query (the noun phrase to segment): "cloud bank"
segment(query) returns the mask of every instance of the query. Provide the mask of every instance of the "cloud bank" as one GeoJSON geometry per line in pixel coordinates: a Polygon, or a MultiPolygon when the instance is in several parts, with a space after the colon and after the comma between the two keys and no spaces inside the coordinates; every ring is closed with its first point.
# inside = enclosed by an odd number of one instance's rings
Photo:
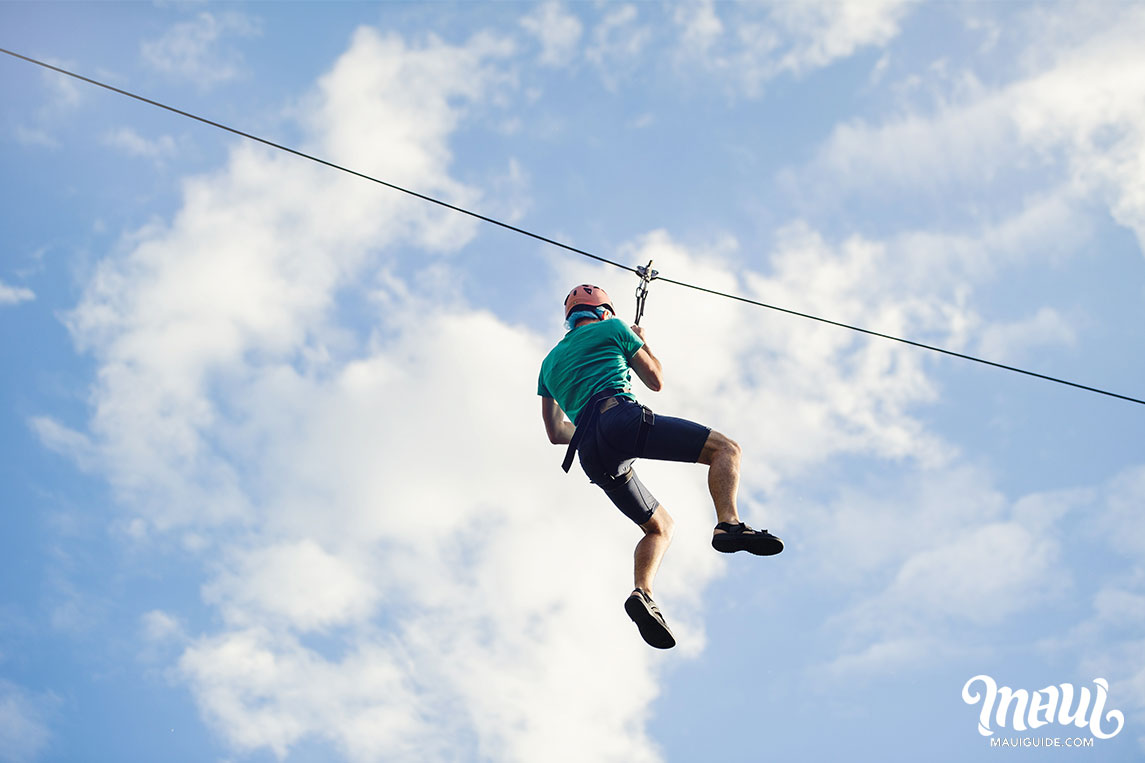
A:
{"type": "MultiPolygon", "coordinates": [[[[175,671],[216,731],[234,748],[284,754],[308,739],[332,745],[347,759],[658,760],[662,755],[646,729],[667,661],[638,642],[621,609],[635,536],[583,478],[560,475],[558,449],[545,448],[534,396],[537,364],[554,337],[500,320],[491,302],[431,288],[462,268],[451,255],[475,241],[474,222],[289,158],[239,143],[219,170],[186,180],[180,212],[129,237],[127,252],[103,261],[68,322],[76,341],[99,365],[86,432],[38,418],[41,439],[107,477],[122,505],[131,542],[163,545],[200,562],[213,624],[190,632],[175,612],[145,612],[141,628],[155,644],[178,644],[175,671]]],[[[1005,498],[918,414],[942,393],[927,358],[916,351],[659,287],[648,309],[670,384],[652,407],[718,425],[745,447],[744,517],[790,530],[822,560],[804,571],[851,596],[825,629],[841,647],[823,674],[853,677],[952,648],[942,629],[964,633],[1019,614],[1072,579],[1051,574],[1064,554],[1057,538],[1065,518],[1086,504],[1075,496],[1005,498]],[[895,465],[911,476],[891,495],[878,480],[792,508],[782,500],[830,460],[858,456],[895,465]],[[1028,566],[998,566],[1016,548],[1028,566]],[[975,591],[995,602],[983,611],[975,591]],[[702,304],[703,324],[688,318],[702,304]]],[[[1070,194],[1049,194],[976,231],[955,235],[908,229],[882,239],[857,235],[833,238],[799,219],[783,226],[766,261],[749,263],[733,239],[686,245],[664,230],[633,237],[622,259],[664,263],[679,279],[963,349],[983,324],[975,293],[1043,240],[1067,238],[1077,214],[1070,194]]],[[[466,206],[482,196],[452,172],[451,143],[471,113],[511,89],[514,42],[486,33],[457,45],[430,38],[420,44],[363,27],[309,96],[302,125],[312,152],[466,206]]],[[[726,566],[706,545],[712,521],[700,470],[651,464],[639,467],[679,520],[680,533],[657,592],[689,657],[703,650],[702,596],[726,566]]],[[[1081,156],[1107,125],[1123,127],[1105,148],[1133,153],[1127,107],[1102,95],[1094,122],[1046,95],[1036,76],[1009,92],[1029,108],[998,128],[1000,102],[989,96],[955,112],[955,127],[983,124],[963,150],[1018,136],[1081,156]]],[[[787,26],[796,43],[768,51],[748,88],[784,71],[799,73],[893,38],[905,4],[868,5],[843,28],[819,7],[768,6],[769,21],[787,26]]],[[[929,135],[943,126],[908,119],[875,128],[859,123],[838,129],[808,172],[841,177],[868,170],[915,184],[891,147],[922,145],[918,155],[945,166],[929,135]],[[854,148],[870,138],[874,158],[854,148]]],[[[586,34],[585,60],[606,68],[640,56],[647,42],[636,7],[618,6],[586,34]]],[[[1045,308],[987,331],[981,346],[1006,355],[1073,338],[1059,314],[1045,308]]],[[[572,61],[583,32],[554,4],[525,21],[551,66],[572,61]]],[[[720,64],[731,26],[710,3],[680,21],[693,52],[720,64]]],[[[1133,220],[1132,180],[1096,160],[1070,167],[1081,185],[1116,188],[1120,219],[1133,220]]],[[[586,279],[610,284],[616,273],[561,260],[547,277],[553,294],[586,279]]],[[[1095,600],[1094,628],[1106,627],[1112,602],[1135,602],[1141,590],[1129,581],[1095,600]]],[[[1136,495],[1132,473],[1100,514],[1117,524],[1136,495]]]]}
{"type": "MultiPolygon", "coordinates": [[[[531,475],[561,475],[537,428],[533,383],[542,347],[537,337],[471,305],[433,303],[418,285],[419,274],[448,266],[440,257],[472,240],[473,222],[247,145],[236,145],[223,169],[185,182],[183,207],[171,221],[138,231],[127,254],[103,261],[68,323],[77,342],[100,363],[88,433],[74,432],[47,418],[34,422],[45,441],[108,477],[127,513],[124,523],[135,543],[166,544],[203,562],[203,600],[220,615],[218,630],[184,633],[177,612],[148,611],[141,628],[162,643],[183,639],[177,670],[213,727],[237,749],[267,748],[282,756],[303,739],[323,739],[352,760],[451,758],[476,754],[497,759],[657,759],[644,725],[657,688],[657,661],[632,634],[621,607],[628,586],[631,545],[586,483],[540,481],[531,475]],[[348,295],[364,304],[365,320],[347,322],[338,305],[348,295]],[[408,268],[396,254],[412,247],[424,260],[408,268]]],[[[507,46],[486,35],[459,47],[432,40],[419,47],[364,27],[311,95],[309,129],[313,151],[337,160],[352,156],[356,167],[465,204],[477,193],[449,175],[449,140],[467,106],[486,98],[507,46]]],[[[675,574],[702,582],[719,568],[710,556],[680,553],[675,574]]],[[[688,594],[677,615],[688,633],[688,594]]]]}

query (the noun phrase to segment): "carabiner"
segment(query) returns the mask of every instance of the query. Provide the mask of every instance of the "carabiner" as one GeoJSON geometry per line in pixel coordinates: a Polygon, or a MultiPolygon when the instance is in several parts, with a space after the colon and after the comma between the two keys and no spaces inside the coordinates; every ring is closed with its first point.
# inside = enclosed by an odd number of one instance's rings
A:
{"type": "Polygon", "coordinates": [[[635,325],[639,325],[644,309],[649,283],[658,276],[658,271],[652,269],[653,262],[651,258],[647,266],[636,266],[636,273],[641,279],[636,291],[636,308],[635,325]]]}

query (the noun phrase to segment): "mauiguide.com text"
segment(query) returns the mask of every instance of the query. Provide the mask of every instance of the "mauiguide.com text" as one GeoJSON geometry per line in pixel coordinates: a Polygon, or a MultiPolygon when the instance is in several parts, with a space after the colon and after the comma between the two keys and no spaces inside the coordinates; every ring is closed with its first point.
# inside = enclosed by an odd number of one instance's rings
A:
{"type": "Polygon", "coordinates": [[[1006,748],[1055,747],[1094,747],[1095,738],[1091,737],[1087,738],[1074,737],[1070,738],[1028,737],[998,738],[990,738],[990,747],[1006,748]]]}

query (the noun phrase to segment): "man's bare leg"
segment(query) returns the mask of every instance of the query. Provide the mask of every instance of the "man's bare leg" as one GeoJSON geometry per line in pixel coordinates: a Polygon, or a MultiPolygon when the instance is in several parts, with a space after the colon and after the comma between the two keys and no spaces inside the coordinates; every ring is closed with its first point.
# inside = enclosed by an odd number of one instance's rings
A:
{"type": "Polygon", "coordinates": [[[783,549],[783,541],[766,530],[756,530],[741,524],[736,505],[736,499],[738,491],[741,451],[737,443],[713,430],[705,443],[699,462],[709,465],[708,485],[715,506],[718,522],[740,527],[732,527],[730,532],[718,525],[713,531],[713,547],[722,552],[747,551],[755,555],[769,556],[780,553],[783,549]]]}
{"type": "Polygon", "coordinates": [[[661,505],[648,521],[640,526],[645,535],[636,546],[634,556],[634,575],[635,587],[644,590],[651,598],[653,582],[665,553],[670,545],[674,532],[675,522],[661,505]]]}
{"type": "Polygon", "coordinates": [[[709,491],[714,503],[718,522],[723,523],[738,524],[740,521],[736,504],[740,472],[741,449],[735,441],[713,430],[708,436],[698,462],[709,466],[708,481],[709,491]]]}
{"type": "Polygon", "coordinates": [[[674,529],[674,522],[665,509],[660,505],[648,521],[640,526],[644,533],[635,550],[635,589],[625,602],[625,611],[637,626],[641,636],[649,645],[661,649],[668,649],[676,644],[675,638],[651,596],[653,581],[665,552],[670,544],[674,529]]]}

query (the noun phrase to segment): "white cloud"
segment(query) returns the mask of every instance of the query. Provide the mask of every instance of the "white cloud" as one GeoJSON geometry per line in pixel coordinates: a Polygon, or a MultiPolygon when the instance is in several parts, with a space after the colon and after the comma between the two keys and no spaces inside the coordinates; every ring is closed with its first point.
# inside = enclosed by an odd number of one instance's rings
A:
{"type": "Polygon", "coordinates": [[[425,725],[425,704],[408,681],[400,659],[382,648],[362,649],[337,666],[329,663],[290,637],[258,629],[229,631],[220,637],[204,639],[185,652],[179,663],[208,719],[221,728],[233,744],[244,751],[268,746],[281,759],[293,743],[320,730],[344,744],[344,753],[349,760],[410,759],[418,747],[431,758],[440,757],[441,744],[425,725]]]}
{"type": "MultiPolygon", "coordinates": [[[[1080,535],[1088,542],[1097,544],[1102,553],[1101,563],[1108,567],[1100,578],[1082,591],[1084,601],[1088,603],[1087,612],[1067,633],[1042,638],[1039,648],[1061,658],[1073,661],[1079,674],[1088,677],[1105,676],[1111,683],[1111,697],[1116,697],[1116,705],[1125,711],[1128,726],[1139,727],[1145,719],[1145,645],[1140,635],[1145,624],[1145,566],[1141,562],[1145,549],[1145,524],[1141,520],[1140,509],[1145,503],[1145,464],[1126,468],[1105,484],[1077,496],[1076,511],[1085,519],[1074,526],[1081,526],[1080,535]]],[[[1138,743],[1145,750],[1145,736],[1138,736],[1138,743]]]]}
{"type": "Polygon", "coordinates": [[[839,497],[830,510],[813,512],[805,532],[830,561],[815,565],[839,584],[856,589],[848,607],[831,619],[827,627],[841,642],[836,655],[812,672],[830,681],[871,677],[935,658],[965,656],[1006,622],[1042,604],[1064,596],[1073,586],[1073,570],[1063,559],[1061,520],[1068,513],[1084,506],[1084,493],[1066,493],[1054,496],[1029,496],[1010,505],[989,487],[987,476],[978,470],[961,469],[951,474],[923,473],[910,476],[910,495],[887,495],[887,486],[875,486],[875,493],[856,495],[853,491],[839,497]],[[856,538],[869,539],[874,548],[853,549],[856,538]]]}
{"type": "MultiPolygon", "coordinates": [[[[79,82],[75,79],[51,70],[42,70],[41,78],[49,95],[50,99],[40,112],[43,117],[58,116],[74,110],[82,101],[84,94],[79,82]]],[[[65,69],[74,70],[75,66],[71,62],[47,57],[46,62],[54,66],[65,69]]]]}
{"type": "Polygon", "coordinates": [[[154,139],[148,139],[129,127],[122,127],[104,134],[103,143],[111,147],[116,148],[131,156],[157,160],[161,160],[173,156],[176,150],[175,140],[170,135],[164,135],[154,139]]]}
{"type": "Polygon", "coordinates": [[[684,69],[699,65],[732,83],[736,91],[750,97],[759,96],[767,82],[784,73],[798,75],[827,66],[868,46],[884,46],[898,35],[900,22],[912,4],[910,0],[840,3],[829,0],[796,3],[780,2],[745,4],[717,4],[709,0],[677,6],[673,19],[680,32],[679,62],[684,69]]]}
{"type": "MultiPolygon", "coordinates": [[[[238,485],[238,476],[203,435],[219,420],[207,394],[210,383],[255,346],[269,358],[288,362],[302,346],[317,359],[339,341],[337,332],[324,336],[322,317],[338,287],[370,257],[370,251],[404,240],[436,250],[450,249],[471,237],[474,223],[363,182],[239,144],[226,171],[187,181],[185,206],[170,228],[142,230],[131,258],[104,261],[69,322],[81,346],[96,348],[104,365],[93,426],[115,484],[126,497],[167,505],[161,525],[204,516],[229,522],[250,508],[238,485]],[[169,503],[158,496],[175,495],[191,474],[204,493],[193,490],[169,503]]],[[[458,117],[452,101],[476,97],[487,80],[483,59],[498,52],[479,39],[472,49],[451,49],[439,43],[422,50],[407,50],[399,40],[362,30],[332,75],[323,80],[311,111],[319,153],[337,159],[352,154],[363,169],[457,202],[473,201],[474,193],[446,175],[449,156],[443,142],[458,117]]]]}
{"type": "Polygon", "coordinates": [[[1140,509],[1145,505],[1145,466],[1126,470],[1112,481],[1108,489],[1107,506],[1096,526],[1103,535],[1111,539],[1111,546],[1120,553],[1132,558],[1140,559],[1145,553],[1145,522],[1141,521],[1140,509]]]}
{"type": "Polygon", "coordinates": [[[1133,466],[1103,485],[1027,495],[1011,502],[990,488],[988,475],[977,469],[911,475],[907,499],[878,486],[868,494],[842,493],[832,506],[811,511],[805,531],[810,543],[825,550],[809,574],[825,574],[833,584],[854,588],[858,596],[828,624],[843,642],[838,654],[813,672],[831,681],[870,677],[942,656],[964,657],[995,637],[998,625],[1051,602],[1092,598],[1092,614],[1062,635],[1040,634],[1039,648],[1073,659],[1084,675],[1108,675],[1128,709],[1145,713],[1145,667],[1140,658],[1139,624],[1145,616],[1145,577],[1135,539],[1141,538],[1139,509],[1145,497],[1145,468],[1133,466]],[[1102,563],[1109,566],[1094,585],[1073,557],[1079,542],[1096,543],[1102,563]],[[854,539],[861,536],[873,542],[855,549],[854,539]]]}
{"type": "Polygon", "coordinates": [[[935,660],[957,655],[957,650],[942,639],[916,635],[891,637],[871,643],[856,651],[840,654],[828,664],[812,671],[811,676],[829,685],[837,685],[840,680],[853,683],[858,679],[886,674],[890,670],[900,670],[906,667],[923,664],[935,660]]]}
{"type": "MultiPolygon", "coordinates": [[[[936,391],[924,372],[926,359],[920,353],[834,327],[662,285],[648,303],[655,344],[668,360],[689,372],[661,396],[690,415],[701,405],[724,421],[767,421],[769,426],[732,434],[758,461],[758,488],[773,489],[780,474],[793,479],[805,468],[833,454],[854,452],[927,461],[942,457],[946,449],[913,420],[909,409],[932,399],[936,391]],[[691,318],[696,308],[705,311],[701,324],[691,318]]],[[[901,332],[909,322],[916,334],[946,334],[960,310],[944,292],[908,292],[885,280],[883,263],[890,254],[882,243],[855,238],[833,245],[803,223],[785,228],[771,257],[772,272],[766,275],[741,268],[737,278],[727,262],[738,247],[733,241],[696,255],[661,232],[651,234],[625,255],[628,262],[653,259],[676,279],[843,321],[864,322],[891,333],[901,332]]]]}
{"type": "Polygon", "coordinates": [[[48,416],[30,417],[28,424],[44,446],[57,453],[69,458],[82,468],[89,469],[93,467],[98,457],[96,448],[89,437],[83,433],[67,427],[48,416]]]}
{"type": "Polygon", "coordinates": [[[141,618],[141,624],[145,640],[154,643],[160,643],[175,639],[180,639],[184,637],[183,627],[176,617],[168,613],[158,610],[154,610],[144,614],[141,618]]]}
{"type": "Polygon", "coordinates": [[[22,763],[36,759],[50,744],[52,734],[49,725],[49,717],[59,702],[52,694],[35,695],[15,684],[0,678],[0,759],[14,763],[22,763]]]}
{"type": "Polygon", "coordinates": [[[654,114],[650,113],[644,113],[630,121],[626,126],[631,129],[640,130],[646,129],[656,124],[656,118],[654,114]]]}
{"type": "Polygon", "coordinates": [[[908,601],[932,617],[964,618],[974,622],[994,622],[1035,603],[1049,589],[1058,588],[1050,575],[1061,552],[1057,540],[1051,537],[1040,537],[1018,522],[997,522],[977,527],[972,527],[940,547],[914,554],[902,565],[887,593],[892,608],[908,601]]]}
{"type": "MultiPolygon", "coordinates": [[[[1042,304],[1025,308],[1026,314],[1014,319],[1004,311],[984,305],[976,294],[991,284],[1007,282],[1032,265],[1044,267],[1060,264],[1086,250],[1095,226],[1090,206],[1068,182],[1027,197],[1004,215],[1001,210],[990,215],[987,221],[960,231],[938,232],[925,229],[900,231],[878,243],[877,256],[865,261],[864,277],[872,278],[872,287],[889,299],[898,294],[916,296],[903,301],[914,309],[933,313],[925,323],[905,320],[902,314],[875,317],[875,313],[841,310],[837,301],[825,298],[806,311],[875,330],[1000,362],[1018,363],[1048,346],[1073,347],[1085,318],[1084,311],[1064,311],[1042,304]]],[[[806,304],[799,288],[775,303],[785,305],[806,304]]]]}
{"type": "Polygon", "coordinates": [[[1128,5],[1124,14],[1113,20],[1114,26],[1062,55],[1051,69],[1015,87],[1014,120],[1023,141],[1039,151],[1065,150],[1074,183],[1108,196],[1115,219],[1135,232],[1145,248],[1145,54],[1138,43],[1145,32],[1145,9],[1128,5]]]}
{"type": "Polygon", "coordinates": [[[563,4],[555,0],[551,0],[533,9],[533,12],[521,19],[521,26],[540,42],[542,50],[539,60],[542,65],[558,67],[567,66],[574,58],[583,30],[583,26],[579,19],[564,8],[563,4]]]}
{"type": "MultiPolygon", "coordinates": [[[[631,541],[618,532],[623,525],[602,505],[596,521],[559,520],[599,497],[555,468],[559,454],[544,447],[529,388],[540,349],[530,339],[482,314],[426,315],[419,330],[409,326],[399,343],[346,366],[327,384],[294,377],[284,369],[268,369],[241,398],[269,444],[257,466],[276,481],[266,498],[265,535],[303,539],[254,552],[230,551],[224,576],[207,590],[208,601],[219,601],[231,627],[218,636],[198,639],[180,663],[206,713],[240,746],[267,746],[280,751],[304,734],[323,734],[353,759],[414,759],[428,750],[444,750],[438,757],[465,756],[465,728],[497,759],[530,760],[550,748],[547,757],[596,758],[614,748],[639,759],[650,757],[637,723],[654,691],[646,653],[621,612],[631,541]],[[345,654],[334,658],[305,647],[294,634],[317,628],[341,628],[345,654]],[[536,510],[543,487],[521,475],[548,472],[567,495],[549,498],[547,511],[536,510]],[[450,383],[449,368],[467,367],[467,395],[450,383]],[[585,696],[590,686],[615,685],[609,699],[585,696]],[[274,411],[295,411],[279,433],[274,411]],[[591,570],[578,561],[585,548],[594,548],[591,570]],[[379,632],[374,621],[397,620],[379,632]]],[[[698,572],[677,560],[680,575],[698,572]]]]}
{"type": "Polygon", "coordinates": [[[229,623],[237,625],[270,622],[280,618],[295,628],[305,631],[352,623],[359,623],[368,618],[376,605],[378,597],[376,587],[356,570],[351,559],[330,554],[308,537],[289,542],[233,552],[233,560],[225,565],[219,577],[204,590],[204,598],[209,603],[219,605],[229,623]]]}
{"type": "Polygon", "coordinates": [[[1054,310],[1043,306],[1033,316],[1007,324],[995,324],[985,327],[980,340],[980,351],[983,356],[996,362],[1013,362],[1016,357],[1021,357],[1019,348],[1023,349],[1055,344],[1071,346],[1076,343],[1076,331],[1073,324],[1054,310]]]}
{"type": "Polygon", "coordinates": [[[898,35],[900,21],[912,4],[912,0],[885,0],[839,3],[834,0],[819,0],[812,2],[791,3],[782,1],[772,4],[772,19],[784,29],[785,36],[797,40],[778,62],[778,69],[790,71],[796,74],[812,69],[823,67],[838,59],[848,57],[861,47],[884,45],[898,35]]]}
{"type": "Polygon", "coordinates": [[[838,126],[809,167],[797,173],[790,187],[829,198],[839,193],[890,194],[949,188],[954,184],[980,185],[995,182],[1002,173],[1021,173],[1060,162],[1066,170],[1074,195],[1095,196],[1106,201],[1117,221],[1134,231],[1145,246],[1145,95],[1145,58],[1139,42],[1145,32],[1145,11],[1134,5],[1112,5],[1099,8],[1105,20],[1100,26],[1080,25],[1089,36],[1079,39],[1033,39],[1028,56],[1038,68],[1022,78],[997,88],[985,87],[967,72],[954,99],[944,99],[929,113],[914,109],[876,124],[860,120],[838,126]]]}
{"type": "Polygon", "coordinates": [[[815,180],[814,192],[829,192],[832,182],[842,183],[839,190],[852,191],[861,186],[879,188],[872,180],[876,178],[892,185],[886,191],[987,180],[995,169],[994,160],[1014,137],[1013,129],[1004,119],[1004,100],[991,98],[954,108],[943,108],[933,119],[919,114],[909,114],[878,126],[872,126],[860,121],[837,126],[808,169],[811,178],[800,177],[798,181],[815,180]]]}
{"type": "Polygon", "coordinates": [[[190,80],[198,87],[205,90],[239,76],[243,70],[242,56],[238,51],[224,44],[226,36],[251,36],[259,33],[260,26],[254,19],[239,12],[230,11],[217,14],[205,11],[198,14],[194,20],[179,22],[157,39],[142,43],[141,53],[145,62],[164,73],[190,80]]]}
{"type": "MultiPolygon", "coordinates": [[[[61,142],[53,132],[59,128],[74,123],[76,112],[86,96],[86,92],[78,81],[59,72],[43,69],[40,73],[40,80],[43,86],[42,92],[45,96],[41,104],[33,113],[24,116],[30,123],[12,125],[13,136],[20,144],[56,150],[60,148],[61,142]]],[[[48,57],[45,62],[63,69],[76,70],[74,63],[48,57]]]]}
{"type": "Polygon", "coordinates": [[[15,305],[27,301],[31,301],[35,299],[35,295],[33,291],[25,287],[14,287],[0,281],[0,306],[5,305],[15,305]]]}
{"type": "Polygon", "coordinates": [[[606,88],[615,90],[622,77],[635,63],[652,38],[651,28],[640,23],[640,13],[636,5],[625,4],[610,7],[592,31],[592,40],[585,53],[587,59],[598,67],[606,88]]]}
{"type": "Polygon", "coordinates": [[[37,128],[32,128],[22,125],[18,125],[13,128],[13,134],[15,138],[20,144],[28,146],[36,146],[44,148],[54,149],[59,147],[59,141],[45,130],[37,128]]]}
{"type": "MultiPolygon", "coordinates": [[[[356,170],[463,205],[477,203],[477,193],[448,177],[451,156],[447,140],[465,114],[465,105],[487,96],[492,98],[499,87],[511,87],[511,78],[486,63],[512,54],[512,42],[488,35],[477,35],[464,47],[454,47],[432,38],[421,48],[410,47],[397,35],[381,35],[365,27],[356,32],[350,48],[320,81],[318,95],[308,101],[300,116],[322,142],[313,148],[334,161],[352,164],[356,170]],[[469,69],[470,77],[458,76],[469,69]]],[[[472,235],[473,222],[429,209],[436,223],[427,225],[426,204],[374,188],[367,196],[376,205],[385,200],[385,213],[393,220],[412,220],[419,223],[420,244],[450,250],[472,235]]]]}
{"type": "Polygon", "coordinates": [[[724,32],[724,26],[715,10],[715,0],[702,0],[698,2],[677,4],[673,14],[673,20],[681,29],[681,40],[685,48],[694,55],[706,55],[710,49],[719,39],[724,32]]]}
{"type": "Polygon", "coordinates": [[[502,221],[519,224],[528,211],[532,203],[532,198],[529,191],[531,179],[528,172],[516,158],[511,158],[504,172],[491,178],[488,185],[490,201],[486,214],[502,221]]]}
{"type": "MultiPolygon", "coordinates": [[[[638,535],[583,480],[561,474],[557,449],[546,448],[532,387],[543,347],[535,336],[451,298],[429,300],[394,254],[401,246],[420,249],[416,273],[441,271],[435,259],[472,239],[473,222],[263,150],[237,146],[224,169],[186,182],[183,207],[169,224],[148,227],[126,240],[128,254],[102,262],[69,322],[77,342],[100,364],[88,434],[75,433],[45,418],[34,423],[44,441],[64,451],[87,452],[116,490],[135,538],[157,533],[183,534],[209,567],[202,598],[223,616],[213,633],[181,633],[177,613],[152,613],[144,618],[144,636],[186,644],[178,668],[205,716],[234,747],[285,753],[302,738],[317,739],[352,760],[487,757],[508,760],[657,759],[643,726],[657,689],[657,659],[640,641],[620,606],[631,582],[631,552],[638,535]],[[379,330],[343,324],[335,300],[346,289],[362,300],[379,330]]],[[[420,47],[362,28],[309,101],[307,128],[318,153],[459,202],[477,195],[450,176],[448,141],[468,106],[489,97],[506,44],[485,36],[459,48],[433,40],[420,47]]],[[[675,552],[660,595],[690,653],[703,645],[695,615],[700,587],[721,568],[701,531],[675,552]]],[[[703,480],[694,476],[673,494],[703,501],[703,480]]]]}

